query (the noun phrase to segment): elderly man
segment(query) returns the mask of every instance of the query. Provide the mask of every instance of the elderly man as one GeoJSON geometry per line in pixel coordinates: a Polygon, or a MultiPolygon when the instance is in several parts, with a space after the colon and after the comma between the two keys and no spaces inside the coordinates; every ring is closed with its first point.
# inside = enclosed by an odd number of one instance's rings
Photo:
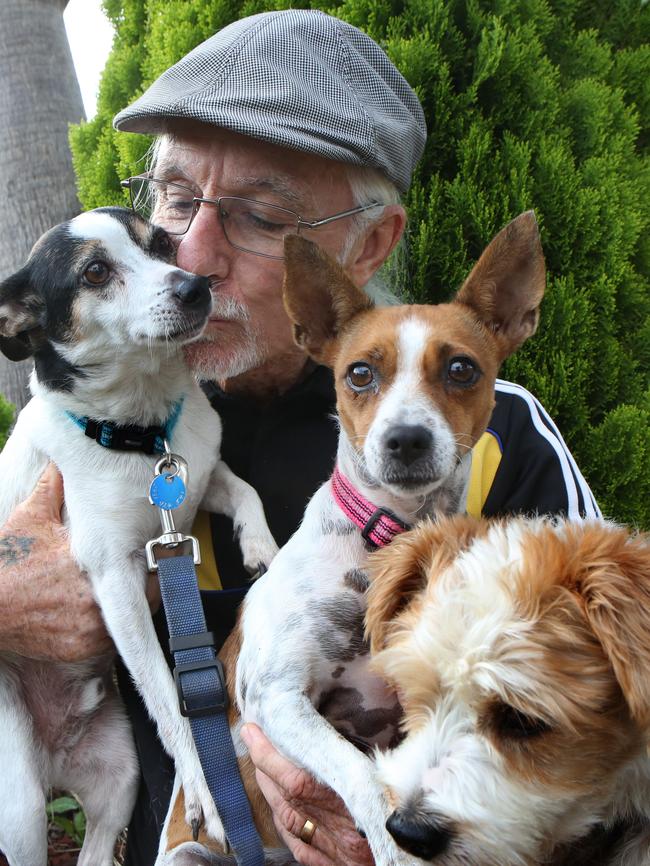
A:
{"type": "MultiPolygon", "coordinates": [[[[407,217],[399,202],[424,147],[425,125],[420,104],[410,87],[377,45],[353,26],[316,11],[290,10],[254,16],[227,27],[185,57],[114,121],[118,130],[159,134],[151,174],[128,181],[135,209],[151,215],[176,237],[178,265],[210,278],[215,307],[203,338],[187,354],[224,426],[223,458],[260,492],[275,540],[282,545],[299,524],[306,501],[331,471],[336,447],[333,388],[329,371],[311,364],[295,345],[281,299],[283,236],[292,232],[303,232],[339,259],[356,285],[366,287],[401,238],[407,217]]],[[[70,558],[60,516],[62,493],[56,473],[50,471],[5,527],[0,560],[0,646],[30,656],[78,659],[105,651],[110,645],[85,581],[70,558]]],[[[598,515],[592,496],[548,416],[528,392],[502,382],[489,432],[477,452],[468,508],[487,514],[534,511],[598,515]]],[[[299,862],[315,866],[370,863],[369,851],[335,796],[277,754],[258,728],[250,727],[246,736],[262,790],[273,808],[279,831],[299,862]],[[312,836],[300,838],[307,820],[317,827],[312,836]]],[[[174,772],[124,671],[120,683],[134,725],[142,769],[140,796],[129,834],[128,865],[151,866],[174,772]]],[[[200,574],[208,625],[224,640],[248,581],[226,518],[202,515],[197,526],[208,567],[200,574]]]]}

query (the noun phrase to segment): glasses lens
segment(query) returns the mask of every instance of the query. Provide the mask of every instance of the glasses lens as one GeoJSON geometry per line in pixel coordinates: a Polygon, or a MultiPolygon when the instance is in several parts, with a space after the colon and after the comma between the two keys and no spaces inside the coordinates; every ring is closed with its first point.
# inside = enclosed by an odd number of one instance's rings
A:
{"type": "Polygon", "coordinates": [[[283,208],[237,197],[223,197],[220,201],[220,210],[224,232],[228,240],[233,246],[262,255],[283,258],[283,242],[285,235],[297,232],[299,221],[297,214],[283,208]]]}
{"type": "Polygon", "coordinates": [[[191,222],[194,206],[194,192],[190,189],[176,184],[145,178],[131,178],[130,187],[132,207],[140,216],[162,227],[171,234],[185,234],[191,222]]]}

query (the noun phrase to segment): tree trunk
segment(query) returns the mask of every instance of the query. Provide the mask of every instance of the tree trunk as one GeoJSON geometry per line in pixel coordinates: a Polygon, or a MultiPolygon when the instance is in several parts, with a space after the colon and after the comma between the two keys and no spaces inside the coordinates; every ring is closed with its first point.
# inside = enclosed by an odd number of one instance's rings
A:
{"type": "MultiPolygon", "coordinates": [[[[68,0],[0,0],[0,189],[4,196],[0,213],[0,281],[23,265],[33,244],[46,229],[78,213],[80,209],[68,141],[68,125],[84,119],[83,105],[64,26],[63,12],[68,0]]],[[[20,409],[27,399],[26,379],[32,366],[30,362],[13,363],[0,356],[0,392],[20,409]]]]}

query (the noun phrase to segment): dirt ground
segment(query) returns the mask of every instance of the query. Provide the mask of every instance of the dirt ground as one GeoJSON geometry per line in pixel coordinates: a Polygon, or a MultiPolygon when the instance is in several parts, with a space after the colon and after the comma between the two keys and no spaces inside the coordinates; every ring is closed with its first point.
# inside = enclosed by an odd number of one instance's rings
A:
{"type": "MultiPolygon", "coordinates": [[[[79,847],[61,830],[55,826],[51,826],[49,830],[48,839],[49,843],[48,852],[48,866],[76,866],[79,851],[79,847]]],[[[120,838],[116,846],[114,862],[115,866],[122,866],[125,846],[125,838],[120,838]]],[[[8,866],[6,859],[0,854],[0,866],[8,866]]]]}

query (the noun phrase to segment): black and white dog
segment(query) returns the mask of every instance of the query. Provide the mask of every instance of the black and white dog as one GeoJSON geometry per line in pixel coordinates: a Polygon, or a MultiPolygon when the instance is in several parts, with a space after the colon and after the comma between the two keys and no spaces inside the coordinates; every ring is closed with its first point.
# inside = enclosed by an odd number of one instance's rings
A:
{"type": "MultiPolygon", "coordinates": [[[[154,631],[146,596],[143,545],[160,533],[159,515],[146,499],[159,455],[102,447],[81,429],[106,420],[130,437],[134,430],[157,427],[191,468],[186,500],[175,513],[178,530],[188,532],[198,506],[232,516],[249,569],[270,561],[277,550],[256,493],[219,460],[220,422],[183,361],[182,346],[200,335],[212,310],[209,280],[182,271],[174,265],[174,250],[166,233],[121,208],[105,208],[83,214],[49,231],[37,243],[24,267],[0,285],[0,347],[14,360],[33,354],[32,399],[22,412],[0,458],[0,521],[30,493],[49,460],[62,472],[73,556],[87,573],[111,635],[157,725],[161,741],[174,760],[185,791],[187,821],[203,820],[210,833],[220,836],[221,825],[204,780],[187,719],[180,715],[175,688],[154,631]]],[[[110,866],[116,834],[127,824],[136,792],[137,764],[129,726],[112,684],[111,659],[101,658],[83,664],[43,663],[4,653],[0,658],[0,844],[11,866],[47,866],[45,794],[52,785],[78,794],[87,816],[87,835],[79,860],[80,866],[110,866]]]]}

